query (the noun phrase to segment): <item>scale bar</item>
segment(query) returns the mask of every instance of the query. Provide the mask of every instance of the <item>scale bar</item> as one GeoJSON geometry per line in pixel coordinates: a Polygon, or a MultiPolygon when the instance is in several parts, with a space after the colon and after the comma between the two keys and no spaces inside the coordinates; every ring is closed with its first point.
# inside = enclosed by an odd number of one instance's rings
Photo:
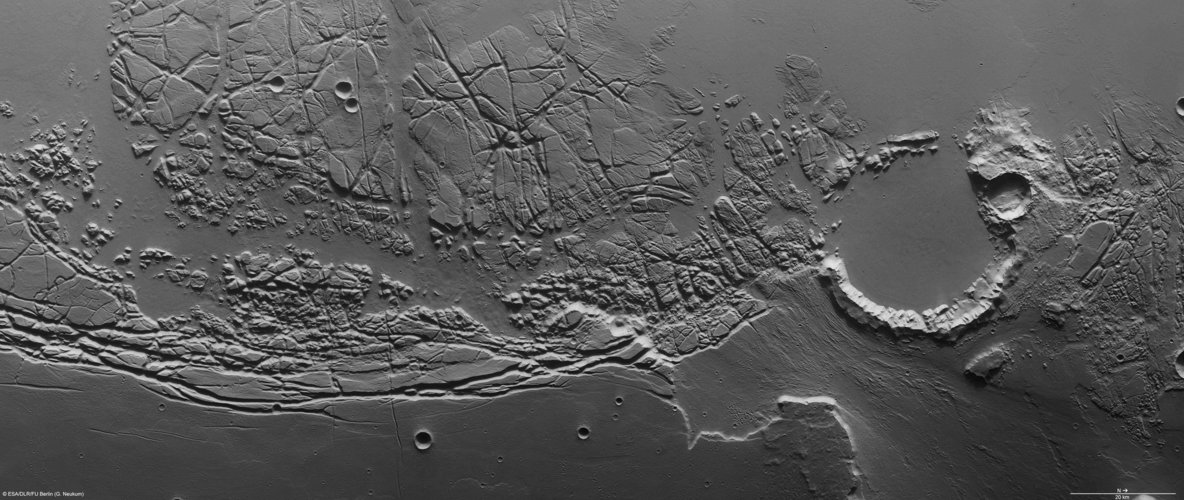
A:
{"type": "Polygon", "coordinates": [[[1071,492],[1070,496],[1127,496],[1140,495],[1163,496],[1174,496],[1178,493],[1170,492],[1104,492],[1100,493],[1086,492],[1071,492]]]}

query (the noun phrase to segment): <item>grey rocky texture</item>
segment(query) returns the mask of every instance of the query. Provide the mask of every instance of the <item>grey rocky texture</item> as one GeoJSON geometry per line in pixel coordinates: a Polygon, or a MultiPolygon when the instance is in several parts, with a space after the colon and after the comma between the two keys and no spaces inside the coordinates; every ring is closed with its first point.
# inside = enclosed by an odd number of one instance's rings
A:
{"type": "Polygon", "coordinates": [[[1011,354],[1004,346],[994,346],[983,352],[977,355],[967,363],[964,373],[969,377],[974,377],[981,381],[989,381],[1001,372],[1004,367],[1010,360],[1011,354]]]}
{"type": "Polygon", "coordinates": [[[677,204],[688,204],[706,176],[692,130],[675,126],[651,110],[669,90],[650,81],[651,76],[626,56],[601,45],[597,14],[570,3],[567,10],[535,15],[532,27],[547,44],[533,44],[515,27],[506,27],[474,43],[443,38],[431,25],[420,21],[414,28],[425,47],[419,47],[415,72],[403,82],[403,108],[411,115],[410,133],[422,151],[414,162],[416,172],[426,185],[432,223],[442,231],[478,235],[502,226],[538,236],[626,210],[633,212],[662,212],[677,204]]]}
{"type": "MultiPolygon", "coordinates": [[[[126,0],[111,4],[100,88],[103,119],[64,112],[61,121],[34,105],[0,106],[16,134],[0,165],[0,390],[17,406],[62,413],[73,443],[124,442],[109,466],[72,466],[75,452],[33,424],[8,433],[22,447],[39,438],[48,458],[0,455],[0,469],[116,478],[160,459],[157,441],[178,449],[218,449],[240,468],[223,484],[202,479],[206,469],[177,467],[160,480],[195,485],[193,497],[332,495],[330,488],[402,498],[500,496],[870,498],[1049,497],[1135,478],[1170,489],[1184,427],[1179,193],[1184,127],[1170,105],[1112,86],[1099,119],[1051,124],[1038,98],[966,92],[956,112],[918,101],[916,110],[886,119],[867,98],[897,100],[895,62],[857,71],[801,38],[809,28],[728,55],[760,70],[750,82],[705,46],[694,5],[669,18],[629,17],[652,7],[597,0],[509,6],[455,1],[126,0]],[[903,170],[939,160],[963,180],[967,202],[986,231],[991,258],[971,271],[979,275],[925,306],[895,306],[862,287],[856,260],[834,243],[852,206],[903,170]],[[283,442],[313,458],[250,447],[283,442]],[[109,392],[135,410],[120,411],[97,395],[109,392]],[[258,454],[283,463],[270,474],[258,454]]],[[[105,484],[98,494],[180,496],[182,490],[105,484]]],[[[942,1],[902,2],[908,15],[952,16],[942,1]]],[[[84,87],[71,68],[65,75],[70,90],[84,87]]],[[[10,421],[26,421],[20,410],[0,409],[10,421]]],[[[763,16],[742,25],[763,34],[763,16]]]]}
{"type": "Polygon", "coordinates": [[[937,337],[955,336],[966,327],[980,320],[995,308],[995,304],[1002,294],[1005,283],[1020,261],[1015,257],[1008,257],[991,263],[979,278],[967,288],[962,297],[952,298],[948,303],[920,311],[883,306],[870,299],[851,283],[842,259],[831,255],[822,261],[822,269],[836,300],[852,318],[859,322],[875,328],[883,328],[902,333],[931,335],[937,337]]]}
{"type": "MultiPolygon", "coordinates": [[[[154,172],[160,184],[176,193],[171,200],[187,219],[224,226],[232,233],[285,226],[295,217],[278,208],[265,206],[266,193],[288,190],[288,203],[328,205],[325,193],[340,192],[364,201],[389,202],[406,195],[391,136],[393,106],[381,68],[391,50],[386,16],[375,2],[315,3],[190,1],[146,2],[134,0],[113,5],[111,85],[114,110],[132,123],[147,123],[160,135],[174,140],[177,149],[162,150],[150,139],[132,144],[137,156],[154,153],[154,172]]],[[[410,253],[408,237],[383,220],[325,206],[292,229],[297,234],[322,224],[335,233],[348,226],[366,226],[359,232],[366,242],[377,242],[399,256],[410,253]]]]}

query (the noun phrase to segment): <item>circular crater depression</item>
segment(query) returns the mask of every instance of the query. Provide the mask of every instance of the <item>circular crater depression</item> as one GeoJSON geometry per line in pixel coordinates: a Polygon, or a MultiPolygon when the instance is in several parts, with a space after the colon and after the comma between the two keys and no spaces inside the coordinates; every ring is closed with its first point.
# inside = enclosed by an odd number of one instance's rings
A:
{"type": "Polygon", "coordinates": [[[1026,213],[1031,194],[1030,182],[1022,175],[1010,172],[1001,174],[988,181],[982,191],[987,201],[1001,219],[1010,221],[1021,217],[1026,213]]]}
{"type": "Polygon", "coordinates": [[[284,90],[285,81],[282,76],[277,75],[270,79],[267,84],[270,90],[275,93],[278,93],[284,90]]]}
{"type": "Polygon", "coordinates": [[[343,99],[349,98],[353,92],[353,85],[350,81],[346,80],[342,80],[337,82],[334,88],[335,93],[338,98],[343,99]]]}
{"type": "Polygon", "coordinates": [[[876,180],[869,174],[856,177],[841,202],[823,205],[827,219],[841,219],[843,223],[837,232],[827,236],[827,241],[838,246],[853,285],[878,304],[895,308],[922,310],[939,305],[957,297],[979,277],[994,255],[994,249],[984,223],[978,214],[978,199],[969,177],[961,166],[939,153],[908,158],[908,167],[900,160],[876,180]]]}
{"type": "Polygon", "coordinates": [[[415,433],[414,438],[415,445],[418,450],[425,451],[429,449],[432,445],[433,438],[431,433],[425,430],[421,430],[415,433]]]}

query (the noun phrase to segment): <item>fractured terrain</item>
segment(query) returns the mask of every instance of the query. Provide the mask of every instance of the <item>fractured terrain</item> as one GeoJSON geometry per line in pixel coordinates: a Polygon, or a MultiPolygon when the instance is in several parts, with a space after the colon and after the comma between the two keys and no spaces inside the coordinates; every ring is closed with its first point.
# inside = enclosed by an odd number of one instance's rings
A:
{"type": "MultiPolygon", "coordinates": [[[[0,165],[0,342],[26,361],[131,376],[162,397],[229,411],[349,420],[350,405],[388,405],[395,429],[425,453],[442,453],[431,437],[398,430],[395,404],[462,407],[615,380],[670,406],[685,439],[687,461],[740,443],[761,443],[751,458],[775,476],[773,489],[804,497],[874,497],[890,437],[912,421],[886,402],[908,391],[924,393],[900,405],[930,405],[933,415],[956,413],[942,404],[979,398],[957,394],[957,382],[978,391],[1013,391],[1013,384],[1034,378],[1026,361],[1034,351],[1074,361],[1068,390],[1077,412],[1100,411],[1126,441],[1148,449],[1169,449],[1176,420],[1164,420],[1184,389],[1181,164],[1184,161],[1184,124],[1145,98],[1112,89],[1102,132],[1083,124],[1058,140],[1029,123],[1028,110],[1000,98],[981,103],[965,131],[900,130],[872,138],[876,129],[829,87],[820,64],[793,52],[769,66],[767,84],[782,94],[775,104],[665,76],[664,51],[676,51],[677,27],[660,28],[648,39],[621,33],[616,2],[558,2],[531,12],[517,24],[471,32],[452,25],[432,6],[370,1],[124,0],[112,4],[108,73],[113,114],[129,129],[127,155],[145,165],[112,166],[91,144],[104,138],[86,119],[35,130],[0,165]],[[975,199],[994,256],[962,293],[921,309],[885,306],[856,286],[842,251],[828,239],[842,222],[826,223],[865,185],[909,167],[909,159],[955,154],[975,199]],[[118,198],[104,221],[71,225],[87,207],[100,208],[96,187],[113,168],[145,168],[167,202],[155,224],[217,241],[199,250],[164,243],[111,255],[118,198]],[[891,357],[930,348],[957,351],[959,370],[934,375],[936,397],[899,372],[891,357]],[[159,284],[192,301],[163,315],[146,313],[139,299],[159,284]],[[1039,325],[1047,338],[1036,341],[1022,335],[994,334],[1010,325],[1039,325]],[[356,259],[331,249],[372,247],[383,260],[356,259]],[[835,378],[833,391],[820,388],[822,373],[835,378]]],[[[1040,436],[1055,435],[1065,415],[1032,410],[1040,436]]],[[[1049,480],[1050,485],[1081,484],[1072,470],[1049,480]]],[[[596,439],[600,428],[581,427],[574,439],[596,439]]]]}

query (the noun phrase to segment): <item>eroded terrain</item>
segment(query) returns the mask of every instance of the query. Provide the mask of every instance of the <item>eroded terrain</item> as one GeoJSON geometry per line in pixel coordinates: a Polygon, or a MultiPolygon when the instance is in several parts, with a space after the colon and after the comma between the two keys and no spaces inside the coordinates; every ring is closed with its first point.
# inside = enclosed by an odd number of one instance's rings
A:
{"type": "MultiPolygon", "coordinates": [[[[15,489],[47,489],[51,470],[62,486],[96,495],[265,496],[302,491],[393,497],[532,496],[863,498],[1055,497],[1073,491],[1173,491],[1184,486],[1171,472],[1184,464],[1184,375],[1181,186],[1184,128],[1171,101],[1153,101],[1144,90],[1112,85],[1086,106],[1100,114],[1049,126],[1040,101],[1017,94],[972,94],[956,109],[886,120],[862,98],[862,84],[831,76],[836,59],[786,39],[745,56],[753,81],[726,72],[735,62],[696,56],[695,25],[715,7],[690,8],[687,24],[618,2],[557,1],[515,9],[453,1],[120,0],[92,32],[102,62],[89,82],[68,70],[61,90],[100,99],[80,110],[37,109],[33,97],[0,108],[12,137],[0,165],[0,342],[4,348],[0,392],[40,413],[96,412],[96,422],[60,419],[67,435],[112,457],[168,455],[220,445],[233,458],[264,452],[235,438],[292,443],[275,469],[173,472],[141,491],[102,480],[136,461],[74,462],[3,456],[15,489]],[[983,235],[981,242],[912,238],[925,255],[948,255],[952,278],[906,262],[872,275],[853,246],[873,244],[874,226],[842,223],[873,196],[911,196],[944,188],[972,214],[973,227],[926,227],[924,213],[892,213],[917,234],[983,235]],[[907,272],[918,297],[876,296],[891,287],[859,285],[907,272]],[[117,410],[94,394],[117,392],[132,410],[117,410]],[[894,194],[893,176],[922,182],[894,194]],[[217,486],[201,485],[204,474],[233,477],[217,486]],[[247,486],[252,475],[284,484],[247,486]],[[352,452],[335,439],[363,443],[352,452]]],[[[74,455],[13,409],[23,445],[74,455]]],[[[902,2],[901,16],[939,16],[954,9],[940,2],[902,2]]]]}

